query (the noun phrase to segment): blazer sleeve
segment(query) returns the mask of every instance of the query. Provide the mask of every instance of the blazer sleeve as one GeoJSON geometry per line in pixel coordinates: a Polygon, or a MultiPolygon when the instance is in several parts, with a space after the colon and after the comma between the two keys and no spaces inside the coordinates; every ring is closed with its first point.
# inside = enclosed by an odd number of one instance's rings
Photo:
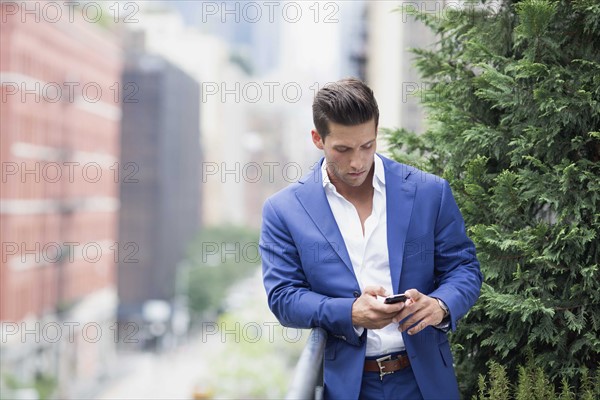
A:
{"type": "Polygon", "coordinates": [[[263,208],[263,221],[259,246],[261,253],[264,285],[267,292],[269,307],[283,326],[306,329],[316,327],[322,328],[332,335],[353,345],[360,346],[362,341],[353,328],[351,315],[354,298],[335,298],[322,295],[311,290],[302,267],[299,250],[288,228],[271,201],[267,200],[263,208]]]}
{"type": "Polygon", "coordinates": [[[473,242],[467,236],[463,218],[453,196],[448,182],[444,180],[440,204],[435,227],[435,248],[434,257],[436,280],[436,288],[429,296],[441,298],[448,307],[450,312],[450,325],[452,330],[456,329],[457,321],[464,316],[476,301],[479,295],[483,279],[473,242]]]}

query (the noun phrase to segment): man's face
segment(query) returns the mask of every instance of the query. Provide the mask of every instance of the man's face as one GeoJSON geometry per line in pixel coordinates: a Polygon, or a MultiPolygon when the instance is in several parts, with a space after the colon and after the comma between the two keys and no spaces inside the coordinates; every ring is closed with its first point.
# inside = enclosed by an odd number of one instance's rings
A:
{"type": "Polygon", "coordinates": [[[324,151],[325,159],[330,178],[337,190],[341,192],[361,186],[365,181],[373,165],[376,148],[376,142],[377,130],[374,119],[365,123],[353,126],[347,126],[329,122],[330,132],[323,141],[317,131],[312,130],[312,139],[316,147],[324,151]]]}

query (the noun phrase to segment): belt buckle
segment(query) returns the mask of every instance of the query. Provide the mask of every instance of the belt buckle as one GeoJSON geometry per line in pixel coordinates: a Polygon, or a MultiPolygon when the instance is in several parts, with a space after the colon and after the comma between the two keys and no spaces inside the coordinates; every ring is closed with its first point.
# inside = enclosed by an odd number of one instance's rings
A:
{"type": "Polygon", "coordinates": [[[392,371],[388,372],[384,371],[386,365],[382,365],[383,360],[384,361],[388,361],[392,359],[392,355],[388,355],[380,358],[376,359],[380,372],[380,380],[382,381],[384,376],[387,375],[394,373],[394,371],[392,371]]]}

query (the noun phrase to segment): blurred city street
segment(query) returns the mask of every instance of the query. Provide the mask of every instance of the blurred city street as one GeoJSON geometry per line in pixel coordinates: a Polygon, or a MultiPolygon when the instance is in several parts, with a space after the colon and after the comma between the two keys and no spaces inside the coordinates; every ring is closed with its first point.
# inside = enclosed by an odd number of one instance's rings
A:
{"type": "Polygon", "coordinates": [[[185,344],[172,351],[161,354],[149,353],[128,353],[120,354],[117,361],[118,377],[107,383],[107,387],[103,389],[95,399],[102,400],[131,399],[192,399],[194,393],[205,394],[209,397],[214,389],[211,384],[216,378],[212,368],[214,361],[227,355],[222,353],[224,346],[217,336],[209,337],[207,341],[203,341],[201,336],[197,336],[185,344]]]}
{"type": "Polygon", "coordinates": [[[227,309],[228,321],[203,323],[204,330],[172,350],[166,350],[162,353],[123,352],[118,354],[114,376],[95,398],[99,400],[142,399],[159,399],[228,398],[263,398],[267,395],[272,398],[282,397],[292,375],[298,355],[308,336],[308,331],[290,330],[285,334],[266,306],[266,296],[262,287],[261,274],[257,273],[237,283],[222,300],[227,309]],[[260,354],[260,360],[253,358],[254,354],[260,354]],[[267,369],[264,365],[274,366],[273,370],[267,369]],[[269,381],[275,376],[278,381],[269,381]]]}

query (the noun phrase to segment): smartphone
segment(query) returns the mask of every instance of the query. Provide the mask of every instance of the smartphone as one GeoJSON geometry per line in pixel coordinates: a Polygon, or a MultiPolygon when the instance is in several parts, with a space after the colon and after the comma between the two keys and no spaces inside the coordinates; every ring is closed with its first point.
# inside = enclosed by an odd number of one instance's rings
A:
{"type": "Polygon", "coordinates": [[[403,294],[398,294],[396,295],[390,296],[385,298],[384,303],[387,304],[393,304],[401,302],[405,302],[407,299],[407,297],[403,294]]]}

